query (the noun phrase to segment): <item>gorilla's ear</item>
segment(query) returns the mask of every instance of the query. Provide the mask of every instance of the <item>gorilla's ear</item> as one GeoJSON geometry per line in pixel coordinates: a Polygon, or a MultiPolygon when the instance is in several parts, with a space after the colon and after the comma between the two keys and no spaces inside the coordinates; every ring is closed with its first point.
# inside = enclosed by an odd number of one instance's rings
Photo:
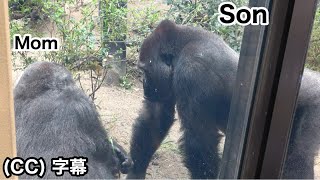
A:
{"type": "Polygon", "coordinates": [[[171,66],[172,66],[173,55],[169,54],[160,54],[160,57],[161,59],[166,65],[171,66]]]}

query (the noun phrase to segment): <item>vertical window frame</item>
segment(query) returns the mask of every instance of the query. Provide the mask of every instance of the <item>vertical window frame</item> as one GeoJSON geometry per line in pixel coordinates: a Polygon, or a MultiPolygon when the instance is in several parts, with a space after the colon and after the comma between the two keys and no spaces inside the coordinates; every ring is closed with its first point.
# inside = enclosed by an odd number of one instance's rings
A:
{"type": "MultiPolygon", "coordinates": [[[[251,36],[257,36],[254,30],[260,28],[249,26],[245,27],[244,37],[241,49],[239,65],[235,90],[233,95],[227,132],[226,133],[227,138],[225,145],[221,168],[220,178],[280,178],[283,164],[285,160],[295,107],[297,97],[300,85],[300,81],[308,48],[316,6],[316,0],[310,0],[307,2],[303,0],[285,0],[277,1],[271,0],[269,9],[270,13],[270,23],[266,31],[266,37],[262,44],[260,65],[257,67],[257,71],[250,69],[255,67],[252,62],[244,62],[244,58],[250,53],[249,47],[256,50],[259,45],[255,44],[250,46],[250,41],[246,39],[251,31],[251,36]],[[240,138],[235,138],[234,133],[240,133],[242,144],[237,142],[240,138]],[[289,92],[286,80],[289,75],[290,79],[289,92]],[[239,87],[241,82],[245,82],[250,81],[243,87],[239,87]],[[246,104],[251,101],[251,106],[242,107],[246,104]],[[243,96],[248,98],[243,104],[243,96]],[[244,115],[240,113],[249,113],[244,115]],[[304,17],[302,20],[300,16],[304,17]],[[244,67],[248,72],[246,73],[244,67]]],[[[249,6],[255,3],[251,0],[249,6]]]]}
{"type": "Polygon", "coordinates": [[[281,178],[283,166],[286,158],[287,150],[288,145],[295,112],[297,99],[299,91],[307,53],[309,45],[317,4],[317,0],[295,0],[294,3],[290,26],[287,37],[287,40],[284,52],[283,62],[281,68],[281,72],[279,76],[279,81],[277,91],[275,95],[275,102],[273,106],[273,111],[270,123],[270,128],[268,132],[268,137],[267,141],[261,169],[260,178],[281,178]]]}

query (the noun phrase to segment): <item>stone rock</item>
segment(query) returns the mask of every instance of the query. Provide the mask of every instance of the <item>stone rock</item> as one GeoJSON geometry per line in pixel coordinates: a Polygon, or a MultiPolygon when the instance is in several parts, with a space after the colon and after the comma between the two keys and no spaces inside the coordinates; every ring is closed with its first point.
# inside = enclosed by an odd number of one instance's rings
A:
{"type": "Polygon", "coordinates": [[[113,69],[109,69],[104,80],[104,84],[108,86],[118,86],[119,84],[120,76],[118,72],[115,69],[111,68],[113,69]]]}

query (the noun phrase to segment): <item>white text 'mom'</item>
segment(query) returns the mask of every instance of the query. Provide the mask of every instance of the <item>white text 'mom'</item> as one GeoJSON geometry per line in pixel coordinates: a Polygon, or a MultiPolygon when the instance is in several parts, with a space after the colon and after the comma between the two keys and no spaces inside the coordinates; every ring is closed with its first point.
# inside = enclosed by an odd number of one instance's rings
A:
{"type": "Polygon", "coordinates": [[[59,39],[55,38],[43,38],[31,37],[31,35],[29,34],[24,35],[23,38],[19,35],[15,34],[13,38],[13,51],[58,51],[59,49],[59,39]]]}

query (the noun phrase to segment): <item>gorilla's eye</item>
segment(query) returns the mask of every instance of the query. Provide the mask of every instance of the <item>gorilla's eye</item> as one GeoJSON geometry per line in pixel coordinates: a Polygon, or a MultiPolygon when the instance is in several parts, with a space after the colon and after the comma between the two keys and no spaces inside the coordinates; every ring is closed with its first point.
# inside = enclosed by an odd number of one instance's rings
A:
{"type": "Polygon", "coordinates": [[[161,54],[160,57],[161,59],[166,65],[171,66],[172,65],[173,55],[169,54],[161,54]]]}

